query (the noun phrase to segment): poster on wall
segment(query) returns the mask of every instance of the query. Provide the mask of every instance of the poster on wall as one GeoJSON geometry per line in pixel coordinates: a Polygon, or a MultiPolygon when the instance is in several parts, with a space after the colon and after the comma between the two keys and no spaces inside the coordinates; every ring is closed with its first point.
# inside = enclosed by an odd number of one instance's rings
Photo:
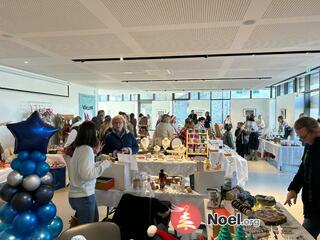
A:
{"type": "Polygon", "coordinates": [[[95,116],[96,110],[96,100],[94,95],[88,95],[79,93],[79,115],[82,119],[83,120],[90,120],[95,116]]]}

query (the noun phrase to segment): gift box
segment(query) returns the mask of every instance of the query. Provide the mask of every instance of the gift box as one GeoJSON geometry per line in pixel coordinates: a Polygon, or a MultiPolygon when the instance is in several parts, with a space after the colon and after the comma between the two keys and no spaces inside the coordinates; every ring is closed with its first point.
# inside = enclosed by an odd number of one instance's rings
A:
{"type": "Polygon", "coordinates": [[[66,185],[66,167],[61,167],[59,168],[52,168],[51,167],[50,172],[53,176],[53,186],[55,190],[57,190],[65,187],[66,185]]]}
{"type": "Polygon", "coordinates": [[[115,185],[114,179],[112,178],[102,177],[98,177],[100,178],[97,178],[96,182],[96,186],[95,188],[100,190],[104,190],[106,191],[114,187],[115,185]]]}

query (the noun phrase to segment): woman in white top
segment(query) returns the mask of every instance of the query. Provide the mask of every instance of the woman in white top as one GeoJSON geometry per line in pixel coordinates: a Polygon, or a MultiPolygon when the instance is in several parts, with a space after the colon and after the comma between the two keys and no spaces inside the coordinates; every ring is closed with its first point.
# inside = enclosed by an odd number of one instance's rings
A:
{"type": "Polygon", "coordinates": [[[95,195],[95,190],[96,178],[100,176],[110,165],[109,161],[94,162],[95,152],[100,151],[100,144],[96,134],[96,128],[94,123],[88,121],[81,124],[75,141],[75,150],[68,166],[69,176],[70,180],[69,201],[72,208],[76,211],[76,215],[78,219],[78,224],[82,224],[94,222],[98,222],[99,218],[95,195]]]}

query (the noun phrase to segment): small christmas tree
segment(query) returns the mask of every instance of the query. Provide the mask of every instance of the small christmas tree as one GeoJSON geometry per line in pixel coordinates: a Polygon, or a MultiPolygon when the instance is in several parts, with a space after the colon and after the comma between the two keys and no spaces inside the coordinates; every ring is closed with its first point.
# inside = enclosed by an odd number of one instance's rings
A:
{"type": "Polygon", "coordinates": [[[254,238],[252,234],[250,234],[250,236],[246,239],[249,240],[254,240],[254,238]]]}
{"type": "Polygon", "coordinates": [[[177,228],[186,230],[190,228],[195,229],[196,229],[196,227],[193,221],[190,220],[190,215],[188,211],[188,209],[186,209],[186,211],[181,215],[178,223],[177,228]]]}
{"type": "Polygon", "coordinates": [[[220,229],[218,237],[217,236],[216,240],[232,240],[232,239],[229,229],[228,225],[225,225],[220,229]]]}
{"type": "Polygon", "coordinates": [[[246,240],[245,233],[242,226],[240,225],[238,225],[236,233],[235,240],[246,240]]]}

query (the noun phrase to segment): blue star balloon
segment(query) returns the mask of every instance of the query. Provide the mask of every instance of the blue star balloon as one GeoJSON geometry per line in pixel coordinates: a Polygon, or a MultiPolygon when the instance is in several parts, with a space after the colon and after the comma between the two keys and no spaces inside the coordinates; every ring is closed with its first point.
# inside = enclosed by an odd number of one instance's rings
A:
{"type": "Polygon", "coordinates": [[[22,151],[38,151],[45,154],[47,151],[47,147],[49,140],[52,135],[59,130],[50,125],[43,122],[40,117],[38,112],[36,110],[27,120],[12,124],[7,124],[7,127],[14,136],[15,138],[15,148],[14,153],[18,153],[22,151]]]}

